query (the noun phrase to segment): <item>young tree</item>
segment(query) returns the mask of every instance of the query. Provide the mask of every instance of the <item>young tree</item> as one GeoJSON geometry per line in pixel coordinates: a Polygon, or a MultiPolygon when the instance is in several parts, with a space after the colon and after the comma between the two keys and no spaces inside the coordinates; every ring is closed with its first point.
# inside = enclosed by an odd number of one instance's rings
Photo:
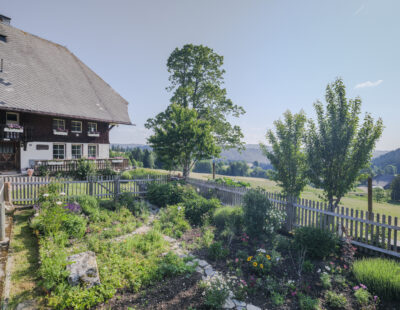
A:
{"type": "Polygon", "coordinates": [[[219,155],[221,148],[216,145],[215,139],[212,133],[212,127],[209,121],[205,120],[199,119],[196,110],[176,104],[171,104],[166,111],[157,115],[155,119],[145,125],[153,130],[154,134],[147,139],[149,143],[158,157],[160,157],[166,168],[171,170],[177,167],[183,167],[183,177],[187,178],[193,165],[200,160],[209,159],[219,155]]]}
{"type": "Polygon", "coordinates": [[[145,149],[143,153],[143,167],[148,168],[154,168],[154,157],[153,152],[147,149],[145,149]]]}
{"type": "Polygon", "coordinates": [[[326,112],[322,103],[318,101],[314,104],[317,116],[317,126],[311,120],[305,141],[310,180],[316,186],[323,189],[331,210],[335,209],[344,195],[351,190],[357,180],[360,170],[368,166],[376,142],[382,134],[383,126],[381,118],[376,123],[369,114],[365,115],[363,123],[359,125],[359,117],[361,105],[361,98],[347,99],[342,79],[338,79],[326,87],[326,112]]]}
{"type": "Polygon", "coordinates": [[[397,175],[393,180],[391,184],[391,197],[392,201],[400,201],[400,175],[397,175]]]}
{"type": "Polygon", "coordinates": [[[290,111],[284,112],[284,120],[278,120],[274,122],[276,129],[276,134],[271,129],[267,132],[266,137],[272,147],[271,152],[265,145],[261,145],[263,152],[270,161],[274,168],[273,178],[283,189],[284,194],[291,197],[298,197],[307,183],[307,179],[306,175],[307,171],[306,157],[302,149],[302,143],[305,131],[306,115],[302,112],[293,115],[290,111]]]}
{"type": "Polygon", "coordinates": [[[223,57],[214,52],[211,48],[201,45],[186,44],[181,49],[176,48],[172,53],[168,59],[167,64],[168,71],[170,75],[169,79],[171,83],[167,90],[173,92],[171,102],[176,103],[184,107],[196,109],[198,119],[208,120],[212,126],[212,133],[215,137],[217,144],[223,147],[239,147],[243,146],[241,140],[243,137],[240,127],[231,125],[227,119],[227,116],[231,116],[238,117],[245,112],[243,108],[234,104],[227,96],[226,89],[222,87],[225,70],[221,68],[223,64],[223,57]]]}

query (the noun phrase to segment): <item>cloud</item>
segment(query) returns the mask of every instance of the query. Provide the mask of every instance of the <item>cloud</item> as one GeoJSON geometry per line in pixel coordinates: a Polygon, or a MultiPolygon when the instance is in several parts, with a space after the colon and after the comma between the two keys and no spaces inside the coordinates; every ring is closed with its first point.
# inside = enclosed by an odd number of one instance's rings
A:
{"type": "Polygon", "coordinates": [[[379,85],[384,81],[382,80],[378,80],[374,82],[368,81],[361,83],[360,83],[355,86],[355,90],[356,89],[371,87],[375,87],[379,85]]]}
{"type": "Polygon", "coordinates": [[[357,15],[362,12],[365,8],[365,4],[363,4],[355,11],[354,15],[357,15]]]}

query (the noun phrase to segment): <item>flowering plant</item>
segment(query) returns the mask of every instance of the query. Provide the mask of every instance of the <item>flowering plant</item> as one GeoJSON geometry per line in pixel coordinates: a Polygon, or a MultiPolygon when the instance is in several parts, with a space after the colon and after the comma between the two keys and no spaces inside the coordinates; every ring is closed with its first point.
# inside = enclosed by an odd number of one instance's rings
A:
{"type": "Polygon", "coordinates": [[[23,126],[22,126],[18,124],[7,124],[7,128],[12,129],[23,129],[23,126]]]}
{"type": "Polygon", "coordinates": [[[54,131],[63,132],[68,132],[68,130],[64,128],[57,128],[53,130],[56,130],[54,131]]]}
{"type": "Polygon", "coordinates": [[[64,206],[64,210],[65,209],[73,213],[80,213],[81,211],[81,206],[76,202],[71,202],[73,203],[68,203],[64,206]]]}
{"type": "Polygon", "coordinates": [[[279,262],[280,258],[281,258],[280,254],[276,251],[273,250],[268,253],[268,252],[263,249],[259,249],[257,254],[254,256],[248,256],[247,260],[251,266],[252,269],[258,274],[266,274],[270,271],[273,264],[279,262]]]}

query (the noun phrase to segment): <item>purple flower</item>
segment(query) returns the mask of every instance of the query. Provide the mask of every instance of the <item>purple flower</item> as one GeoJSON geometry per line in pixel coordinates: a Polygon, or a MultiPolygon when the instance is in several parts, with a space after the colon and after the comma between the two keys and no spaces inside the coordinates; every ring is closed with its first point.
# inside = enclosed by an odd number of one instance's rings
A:
{"type": "Polygon", "coordinates": [[[373,298],[375,303],[377,300],[378,296],[375,295],[373,298]]]}
{"type": "Polygon", "coordinates": [[[360,284],[360,287],[366,290],[367,288],[364,284],[360,284]]]}
{"type": "Polygon", "coordinates": [[[352,287],[354,288],[352,289],[356,291],[361,288],[359,286],[355,286],[356,287],[352,287]]]}
{"type": "Polygon", "coordinates": [[[67,203],[64,208],[73,213],[77,213],[81,212],[81,208],[79,204],[75,202],[71,203],[67,203]]]}

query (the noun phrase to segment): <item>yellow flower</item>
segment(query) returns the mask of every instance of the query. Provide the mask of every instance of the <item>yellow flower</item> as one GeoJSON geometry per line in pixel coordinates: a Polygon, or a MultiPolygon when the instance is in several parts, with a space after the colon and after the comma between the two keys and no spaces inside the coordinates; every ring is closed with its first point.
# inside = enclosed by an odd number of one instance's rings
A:
{"type": "Polygon", "coordinates": [[[262,270],[264,268],[263,264],[260,264],[259,266],[262,270]]]}
{"type": "Polygon", "coordinates": [[[266,257],[268,260],[271,260],[271,256],[267,254],[266,257]]]}
{"type": "Polygon", "coordinates": [[[256,267],[257,267],[257,262],[253,262],[253,266],[256,267]]]}
{"type": "Polygon", "coordinates": [[[252,257],[253,256],[249,256],[247,259],[247,261],[251,261],[252,257]]]}

